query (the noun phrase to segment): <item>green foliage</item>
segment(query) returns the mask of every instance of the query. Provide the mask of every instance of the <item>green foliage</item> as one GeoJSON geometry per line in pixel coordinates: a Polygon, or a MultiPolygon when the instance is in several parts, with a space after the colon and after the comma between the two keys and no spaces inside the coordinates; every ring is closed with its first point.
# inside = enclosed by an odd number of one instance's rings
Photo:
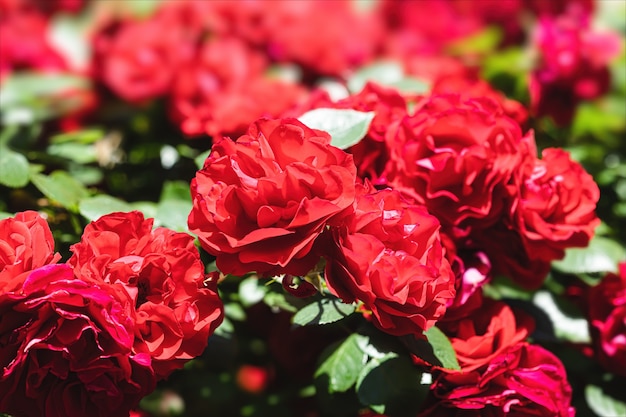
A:
{"type": "Polygon", "coordinates": [[[344,392],[354,386],[367,360],[367,355],[359,346],[358,339],[366,337],[355,332],[341,342],[330,346],[322,355],[322,361],[315,374],[316,379],[323,376],[328,379],[328,392],[344,392]]]}
{"type": "Polygon", "coordinates": [[[48,119],[66,114],[81,107],[83,103],[78,96],[73,97],[67,93],[89,89],[90,83],[88,78],[72,74],[53,74],[20,72],[11,74],[3,81],[0,93],[0,106],[3,110],[1,122],[5,124],[28,124],[38,121],[48,119]],[[63,100],[58,99],[65,94],[63,100]]]}
{"type": "Polygon", "coordinates": [[[618,263],[626,259],[626,250],[618,243],[608,238],[600,236],[595,236],[591,241],[588,247],[584,248],[573,248],[566,250],[566,255],[564,259],[552,263],[553,268],[561,272],[575,274],[584,274],[608,272],[616,272],[618,263]]]}
{"type": "Polygon", "coordinates": [[[0,184],[10,187],[15,188],[23,187],[29,183],[29,164],[27,158],[23,155],[8,148],[0,146],[0,184]]]}
{"type": "Polygon", "coordinates": [[[322,325],[336,322],[345,318],[354,313],[356,306],[352,304],[346,304],[337,298],[333,297],[325,297],[307,305],[298,311],[293,318],[293,323],[300,326],[313,325],[322,325]]]}
{"type": "Polygon", "coordinates": [[[389,353],[380,358],[372,358],[362,369],[356,382],[357,395],[361,403],[368,406],[376,412],[390,416],[415,416],[428,392],[428,387],[421,387],[420,383],[422,375],[413,365],[410,358],[393,353],[389,353]]]}
{"type": "Polygon", "coordinates": [[[429,91],[431,86],[426,82],[414,77],[406,76],[403,68],[401,64],[395,61],[379,61],[363,67],[349,78],[347,84],[348,89],[351,93],[355,94],[361,91],[369,81],[388,87],[393,87],[406,94],[423,94],[429,91]]]}
{"type": "Polygon", "coordinates": [[[331,135],[331,144],[341,149],[346,149],[356,144],[365,136],[374,117],[374,112],[363,112],[347,109],[318,108],[310,111],[300,116],[299,120],[310,128],[326,131],[331,135]]]}
{"type": "Polygon", "coordinates": [[[31,174],[31,181],[39,190],[46,197],[71,211],[77,211],[79,202],[83,199],[89,196],[89,192],[80,182],[64,171],[55,171],[48,175],[37,173],[31,174]]]}
{"type": "Polygon", "coordinates": [[[444,368],[456,370],[460,370],[460,366],[454,350],[448,338],[440,329],[435,326],[433,326],[424,333],[427,338],[429,343],[432,347],[435,357],[440,361],[444,368]]]}
{"type": "Polygon", "coordinates": [[[618,400],[606,394],[599,386],[592,385],[588,385],[585,389],[585,398],[590,408],[599,416],[621,416],[626,415],[626,403],[618,400]]]}

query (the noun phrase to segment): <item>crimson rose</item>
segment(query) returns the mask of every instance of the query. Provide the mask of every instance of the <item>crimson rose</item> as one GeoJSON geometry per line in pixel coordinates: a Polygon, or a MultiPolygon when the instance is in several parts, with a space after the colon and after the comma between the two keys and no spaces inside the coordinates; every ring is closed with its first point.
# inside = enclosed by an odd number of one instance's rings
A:
{"type": "Polygon", "coordinates": [[[596,347],[596,354],[601,365],[606,369],[619,375],[626,376],[626,262],[622,262],[619,266],[619,274],[608,273],[598,285],[589,289],[588,311],[591,334],[596,347]]]}
{"type": "Polygon", "coordinates": [[[254,271],[267,275],[285,273],[304,276],[320,259],[311,250],[317,237],[347,209],[352,209],[355,196],[356,169],[351,155],[330,145],[330,137],[327,133],[309,128],[295,119],[283,119],[277,120],[261,119],[251,125],[247,134],[235,140],[224,139],[214,144],[210,156],[190,184],[194,205],[189,217],[189,229],[198,236],[203,247],[217,258],[217,266],[223,273],[241,275],[254,271]]]}
{"type": "Polygon", "coordinates": [[[398,129],[396,136],[388,139],[391,155],[384,174],[392,187],[412,196],[440,220],[445,231],[455,238],[466,237],[474,227],[482,229],[500,220],[503,214],[505,198],[509,195],[508,185],[521,160],[519,149],[521,143],[530,139],[523,138],[520,126],[512,119],[504,115],[503,110],[497,102],[485,98],[465,99],[458,95],[435,95],[419,103],[415,114],[404,119],[398,129]]]}
{"type": "Polygon", "coordinates": [[[208,338],[222,321],[223,307],[215,288],[216,281],[210,282],[205,281],[204,267],[190,235],[163,228],[152,229],[153,219],[145,220],[140,212],[108,214],[86,226],[80,243],[71,246],[74,255],[68,261],[75,269],[75,274],[82,279],[122,286],[134,309],[133,319],[136,327],[134,348],[136,352],[148,353],[153,358],[153,367],[158,377],[163,378],[189,360],[201,354],[207,346],[208,338]]]}
{"type": "Polygon", "coordinates": [[[16,290],[26,277],[22,276],[39,267],[57,262],[60,258],[60,254],[54,252],[54,240],[48,224],[37,212],[31,211],[19,212],[12,218],[0,219],[0,292],[16,290]]]}
{"type": "Polygon", "coordinates": [[[574,417],[575,409],[570,405],[572,394],[563,365],[553,354],[541,347],[525,343],[520,343],[492,359],[485,371],[460,372],[452,374],[442,374],[431,386],[431,397],[418,417],[437,417],[441,416],[472,417],[486,416],[501,417],[574,417]]]}
{"type": "Polygon", "coordinates": [[[373,323],[382,330],[392,335],[421,334],[444,314],[447,301],[454,297],[454,276],[444,255],[439,237],[439,222],[422,207],[407,202],[397,191],[387,190],[366,193],[358,196],[355,215],[346,221],[347,226],[333,228],[327,245],[325,278],[330,291],[349,304],[358,300],[372,313],[373,323]]]}

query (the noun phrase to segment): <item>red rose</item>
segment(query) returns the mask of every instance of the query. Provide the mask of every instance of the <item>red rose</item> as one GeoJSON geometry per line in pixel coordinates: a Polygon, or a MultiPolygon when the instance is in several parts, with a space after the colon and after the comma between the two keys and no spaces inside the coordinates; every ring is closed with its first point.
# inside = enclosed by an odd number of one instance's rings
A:
{"type": "Polygon", "coordinates": [[[14,218],[7,218],[0,221],[0,292],[15,291],[26,278],[22,275],[42,266],[55,263],[60,259],[61,255],[54,252],[54,240],[47,222],[35,211],[18,212],[14,218]]]}
{"type": "Polygon", "coordinates": [[[534,166],[530,167],[522,181],[517,209],[522,220],[522,234],[527,246],[527,252],[535,257],[549,261],[562,258],[567,247],[587,247],[596,227],[601,223],[594,212],[600,196],[599,190],[591,175],[587,173],[581,165],[571,159],[569,153],[556,147],[542,150],[542,159],[535,159],[534,166]]]}
{"type": "Polygon", "coordinates": [[[30,273],[19,291],[0,293],[0,367],[2,374],[0,380],[0,410],[17,416],[80,417],[87,415],[107,417],[115,416],[126,417],[139,400],[154,389],[156,379],[150,364],[150,355],[133,352],[134,324],[129,314],[129,305],[118,298],[114,288],[106,284],[101,285],[76,279],[68,265],[58,264],[44,266],[30,273]]]}
{"type": "Polygon", "coordinates": [[[270,78],[263,74],[266,69],[267,64],[263,56],[239,40],[225,38],[205,43],[198,54],[198,59],[181,68],[170,98],[170,113],[173,120],[180,125],[181,130],[189,136],[206,134],[218,140],[222,135],[235,136],[243,135],[251,123],[261,117],[275,117],[279,116],[306,96],[306,90],[297,84],[277,79],[270,78]],[[281,94],[268,101],[267,97],[275,92],[280,90],[281,94]]]}
{"type": "Polygon", "coordinates": [[[589,289],[588,304],[588,312],[591,334],[596,347],[596,355],[601,365],[609,371],[626,377],[626,261],[619,265],[619,274],[608,273],[598,285],[589,289]]]}
{"type": "Polygon", "coordinates": [[[575,409],[570,405],[572,393],[563,365],[552,353],[538,346],[520,343],[493,359],[484,372],[475,371],[441,375],[431,387],[431,397],[418,417],[443,416],[462,416],[475,417],[482,416],[505,417],[574,417],[575,409]]]}
{"type": "Polygon", "coordinates": [[[525,288],[534,289],[540,286],[548,273],[552,261],[563,257],[568,247],[586,247],[600,221],[594,212],[600,195],[599,190],[592,177],[577,163],[571,160],[568,153],[560,149],[549,148],[542,151],[542,159],[538,159],[533,155],[535,151],[531,149],[518,173],[518,195],[513,195],[507,204],[511,211],[502,222],[493,226],[481,234],[474,237],[474,243],[484,249],[493,261],[495,270],[510,277],[525,288]]]}
{"type": "Polygon", "coordinates": [[[225,138],[215,144],[203,167],[192,181],[191,188],[194,205],[189,217],[189,229],[198,236],[203,247],[217,258],[217,266],[223,273],[241,275],[254,271],[267,275],[284,273],[304,276],[320,259],[311,250],[316,239],[328,224],[353,205],[355,194],[356,168],[350,155],[330,145],[330,138],[327,133],[311,129],[294,119],[271,120],[263,119],[251,124],[247,135],[242,136],[235,142],[225,138]]]}
{"type": "Polygon", "coordinates": [[[204,267],[190,235],[163,228],[152,229],[153,219],[145,220],[140,212],[109,214],[89,224],[85,229],[80,243],[72,246],[73,255],[67,262],[74,266],[76,275],[86,280],[93,280],[122,286],[135,307],[136,337],[134,348],[137,352],[149,353],[153,360],[153,367],[159,379],[165,377],[175,369],[182,367],[186,361],[200,355],[206,349],[208,338],[222,321],[223,307],[212,282],[210,286],[205,285],[204,267]]]}
{"type": "Polygon", "coordinates": [[[48,40],[48,21],[43,15],[34,10],[24,7],[13,7],[9,4],[7,12],[0,17],[0,82],[14,70],[27,69],[32,69],[51,72],[67,70],[67,65],[61,54],[57,52],[48,40]]]}
{"type": "Polygon", "coordinates": [[[443,315],[447,301],[454,297],[454,279],[449,265],[443,254],[438,232],[439,224],[436,218],[432,216],[422,207],[408,203],[396,191],[384,190],[375,193],[362,195],[357,200],[357,209],[353,218],[347,221],[348,227],[332,228],[327,249],[325,277],[329,290],[346,302],[362,301],[367,310],[371,311],[374,324],[383,331],[393,335],[420,334],[431,326],[443,315]]]}
{"type": "Polygon", "coordinates": [[[504,115],[502,109],[496,102],[486,99],[463,99],[457,95],[442,95],[431,97],[420,103],[414,115],[404,119],[395,135],[392,131],[387,139],[392,153],[385,172],[391,186],[411,196],[427,207],[429,211],[440,220],[445,231],[455,238],[466,237],[473,228],[483,229],[501,219],[504,212],[504,202],[510,193],[508,187],[521,160],[520,145],[530,139],[522,137],[521,129],[515,121],[504,115]]]}
{"type": "Polygon", "coordinates": [[[174,78],[182,64],[194,58],[197,33],[193,27],[185,26],[184,22],[177,21],[176,16],[164,15],[143,21],[115,21],[101,28],[93,39],[94,59],[93,69],[100,80],[116,94],[128,101],[135,102],[160,97],[170,92],[174,78]]]}
{"type": "Polygon", "coordinates": [[[534,326],[529,316],[523,315],[516,316],[508,305],[502,302],[490,301],[485,301],[479,310],[472,315],[457,322],[443,325],[444,329],[451,326],[453,330],[449,336],[463,372],[468,372],[476,370],[484,370],[493,359],[511,347],[525,340],[534,326]]]}
{"type": "Polygon", "coordinates": [[[305,74],[335,76],[344,76],[351,70],[371,60],[383,36],[382,26],[377,14],[361,10],[357,12],[354,8],[354,3],[350,1],[341,0],[329,2],[273,2],[271,10],[266,12],[269,33],[268,54],[277,62],[294,62],[302,68],[305,74]],[[320,31],[321,26],[324,30],[320,31]]]}
{"type": "Polygon", "coordinates": [[[608,66],[611,59],[619,54],[621,48],[619,35],[612,33],[597,33],[591,27],[591,15],[582,8],[571,7],[567,13],[557,17],[543,16],[534,35],[534,42],[541,60],[531,75],[529,88],[530,88],[531,107],[534,113],[540,116],[547,115],[552,117],[557,124],[566,125],[572,121],[576,107],[581,101],[595,98],[607,92],[610,88],[611,78],[608,66]]]}

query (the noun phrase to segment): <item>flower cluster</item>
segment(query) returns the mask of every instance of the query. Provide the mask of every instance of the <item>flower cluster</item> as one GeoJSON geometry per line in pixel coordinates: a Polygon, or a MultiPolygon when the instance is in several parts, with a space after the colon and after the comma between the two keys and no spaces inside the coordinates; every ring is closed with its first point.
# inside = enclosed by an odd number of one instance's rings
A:
{"type": "Polygon", "coordinates": [[[227,138],[218,142],[191,184],[194,206],[189,218],[190,231],[198,235],[203,247],[216,257],[217,265],[223,273],[243,275],[252,271],[267,276],[281,275],[305,275],[323,258],[327,259],[325,275],[330,291],[349,303],[358,300],[373,314],[375,325],[392,334],[421,334],[443,314],[446,302],[454,296],[454,282],[449,264],[444,256],[438,232],[439,222],[424,209],[403,198],[398,192],[389,190],[378,191],[358,181],[352,156],[330,144],[328,133],[308,128],[296,119],[261,119],[250,126],[248,133],[233,141],[227,138]]]}
{"type": "Polygon", "coordinates": [[[58,263],[60,256],[54,253],[54,242],[46,221],[35,212],[27,211],[0,222],[0,371],[1,411],[20,416],[83,416],[87,413],[98,416],[128,416],[129,410],[154,389],[157,381],[203,352],[210,335],[222,321],[223,309],[213,281],[205,278],[204,268],[190,236],[163,228],[152,229],[152,220],[145,220],[139,212],[109,214],[88,225],[80,242],[72,247],[73,255],[67,263],[58,263]]]}

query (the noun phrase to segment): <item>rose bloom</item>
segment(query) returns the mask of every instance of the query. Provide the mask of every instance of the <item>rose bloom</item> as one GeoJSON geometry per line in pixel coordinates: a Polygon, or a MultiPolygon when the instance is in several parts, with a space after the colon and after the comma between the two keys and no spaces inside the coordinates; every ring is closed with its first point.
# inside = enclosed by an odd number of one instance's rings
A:
{"type": "Polygon", "coordinates": [[[261,119],[251,125],[247,134],[234,141],[226,138],[214,144],[210,155],[191,183],[193,207],[188,220],[190,230],[198,236],[204,249],[215,256],[218,268],[226,274],[243,275],[253,271],[265,275],[280,274],[305,275],[320,259],[311,249],[316,239],[330,223],[336,222],[345,211],[351,209],[355,198],[356,169],[351,155],[331,145],[328,133],[309,128],[295,119],[261,119]]]}
{"type": "Polygon", "coordinates": [[[19,290],[0,293],[0,393],[0,410],[21,417],[81,417],[87,415],[106,417],[127,417],[131,408],[135,407],[141,399],[155,388],[155,377],[148,354],[133,352],[134,324],[125,297],[120,298],[113,287],[105,283],[100,285],[75,278],[70,267],[64,263],[44,266],[29,273],[19,290]]]}
{"type": "Polygon", "coordinates": [[[331,228],[324,254],[326,259],[325,278],[330,291],[347,303],[360,301],[371,314],[374,325],[385,332],[394,335],[421,334],[430,327],[444,314],[447,301],[454,297],[454,277],[447,261],[444,256],[439,235],[439,222],[422,207],[409,203],[397,192],[388,189],[376,192],[370,189],[358,197],[354,217],[346,220],[346,226],[331,228]]]}
{"type": "Polygon", "coordinates": [[[182,64],[194,58],[197,33],[193,26],[187,26],[173,16],[162,17],[158,16],[143,21],[123,20],[113,20],[99,28],[92,41],[94,53],[93,68],[95,76],[117,95],[130,102],[139,102],[164,96],[170,92],[174,78],[182,64]]]}
{"type": "Polygon", "coordinates": [[[560,259],[565,255],[564,250],[570,247],[586,247],[594,234],[594,230],[601,222],[594,212],[601,193],[591,175],[587,173],[581,165],[571,159],[568,152],[557,148],[543,149],[541,159],[535,159],[532,167],[528,167],[523,177],[517,209],[522,220],[522,233],[527,246],[527,252],[533,256],[549,261],[560,259]]]}
{"type": "Polygon", "coordinates": [[[530,316],[522,314],[516,315],[507,304],[497,301],[485,300],[480,308],[471,315],[455,323],[446,322],[441,325],[448,335],[455,351],[462,371],[467,372],[486,369],[492,360],[505,351],[526,339],[535,326],[530,316]]]}
{"type": "Polygon", "coordinates": [[[264,56],[236,38],[218,38],[204,43],[199,49],[196,59],[181,67],[179,75],[174,83],[169,103],[170,116],[186,135],[193,136],[205,134],[217,139],[223,135],[234,136],[244,135],[250,123],[261,117],[276,117],[307,96],[305,89],[297,84],[266,76],[267,63],[264,56]],[[280,90],[281,94],[268,101],[267,97],[280,90]]]}
{"type": "Polygon", "coordinates": [[[520,145],[532,137],[522,137],[521,127],[512,119],[504,115],[502,108],[497,102],[485,98],[467,99],[457,95],[436,95],[419,102],[414,115],[406,117],[398,127],[397,132],[388,134],[391,157],[383,174],[391,186],[414,198],[440,220],[445,231],[454,239],[465,238],[474,229],[483,229],[499,221],[504,213],[504,201],[510,194],[509,186],[521,160],[520,145]]]}
{"type": "Polygon", "coordinates": [[[575,409],[570,405],[572,394],[563,365],[553,354],[541,347],[524,343],[519,343],[494,358],[484,371],[461,372],[450,374],[443,374],[431,385],[431,395],[418,417],[442,416],[469,417],[489,416],[494,417],[574,417],[575,409]]]}
{"type": "Polygon", "coordinates": [[[164,378],[174,370],[182,367],[188,360],[200,355],[206,347],[210,336],[223,319],[223,305],[217,294],[215,276],[205,282],[204,267],[190,235],[163,228],[152,229],[153,219],[144,219],[140,212],[108,214],[89,224],[84,230],[80,243],[71,246],[73,255],[68,261],[75,269],[76,275],[86,280],[114,284],[123,288],[136,311],[134,318],[136,329],[134,351],[150,354],[153,360],[153,366],[158,378],[164,378]]]}
{"type": "Polygon", "coordinates": [[[14,7],[10,4],[0,3],[0,9],[7,9],[0,17],[0,82],[13,71],[25,69],[37,70],[44,72],[59,72],[67,70],[68,66],[63,57],[51,44],[48,40],[48,20],[41,14],[35,10],[24,6],[14,7]]]}
{"type": "Polygon", "coordinates": [[[531,74],[529,86],[532,112],[540,116],[550,116],[558,125],[567,125],[573,119],[576,107],[581,101],[593,99],[606,93],[610,87],[611,78],[608,65],[612,58],[618,55],[621,48],[619,35],[612,33],[598,33],[591,28],[591,15],[580,8],[570,8],[566,14],[556,17],[544,16],[540,21],[533,38],[534,44],[539,54],[539,64],[531,74]]]}
{"type": "Polygon", "coordinates": [[[17,213],[13,218],[0,219],[0,292],[13,291],[20,287],[27,273],[35,269],[45,265],[56,263],[61,258],[60,254],[54,252],[54,240],[48,224],[37,212],[31,211],[17,213]]]}
{"type": "Polygon", "coordinates": [[[596,355],[601,365],[607,370],[626,377],[626,262],[622,262],[619,266],[619,274],[611,273],[607,274],[597,286],[588,289],[588,314],[592,338],[594,342],[596,355]]]}
{"type": "Polygon", "coordinates": [[[269,31],[269,40],[266,47],[268,54],[274,61],[296,63],[309,78],[324,76],[346,77],[354,69],[373,59],[384,34],[382,24],[377,13],[356,9],[354,1],[336,0],[329,1],[268,2],[267,21],[269,31]]]}
{"type": "Polygon", "coordinates": [[[552,261],[563,258],[568,247],[586,247],[600,222],[595,213],[596,204],[600,195],[598,187],[591,176],[562,149],[549,148],[542,150],[542,160],[534,157],[534,147],[530,149],[523,165],[517,174],[518,190],[517,195],[511,198],[507,204],[511,210],[502,223],[493,226],[480,235],[474,237],[474,244],[485,249],[493,261],[495,271],[507,275],[525,288],[536,289],[541,285],[549,270],[552,261]]]}

